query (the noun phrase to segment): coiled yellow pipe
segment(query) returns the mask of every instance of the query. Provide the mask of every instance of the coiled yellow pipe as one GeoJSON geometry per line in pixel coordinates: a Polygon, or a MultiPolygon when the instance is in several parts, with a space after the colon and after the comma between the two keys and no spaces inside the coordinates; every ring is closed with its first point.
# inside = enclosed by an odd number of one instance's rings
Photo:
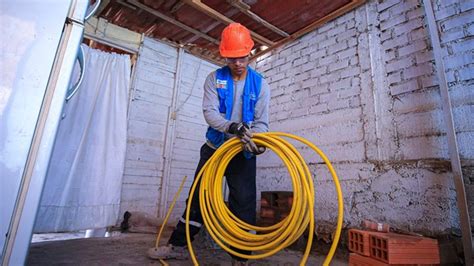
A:
{"type": "MultiPolygon", "coordinates": [[[[234,255],[249,259],[261,259],[272,255],[296,241],[309,225],[309,238],[300,265],[305,265],[310,252],[314,233],[314,189],[312,177],[307,165],[303,158],[293,145],[281,137],[293,139],[303,143],[316,152],[326,164],[333,178],[337,194],[338,206],[338,216],[336,230],[332,245],[323,265],[329,265],[335,252],[341,234],[343,218],[343,200],[341,188],[335,171],[330,162],[322,151],[306,139],[290,134],[277,132],[254,134],[252,139],[259,146],[263,146],[275,152],[282,160],[289,172],[293,187],[293,204],[289,215],[282,221],[272,226],[266,227],[261,227],[248,224],[242,221],[232,214],[225,204],[222,189],[223,177],[228,164],[235,155],[242,151],[243,146],[239,139],[233,138],[223,144],[207,162],[198,174],[190,192],[189,198],[192,198],[200,179],[201,179],[200,193],[200,207],[205,226],[211,236],[221,248],[234,255]],[[229,248],[229,245],[242,250],[254,251],[252,255],[241,254],[229,248]],[[254,230],[258,234],[251,234],[249,230],[254,230]]],[[[198,264],[191,242],[189,230],[189,223],[191,200],[187,202],[186,221],[186,232],[188,248],[194,264],[198,264]]]]}

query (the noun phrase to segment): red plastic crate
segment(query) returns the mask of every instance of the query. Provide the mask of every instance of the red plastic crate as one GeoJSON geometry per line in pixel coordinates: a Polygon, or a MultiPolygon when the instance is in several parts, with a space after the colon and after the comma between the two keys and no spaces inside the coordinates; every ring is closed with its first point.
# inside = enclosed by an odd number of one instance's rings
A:
{"type": "Polygon", "coordinates": [[[360,230],[356,229],[350,229],[348,232],[348,247],[351,252],[353,252],[366,256],[370,256],[369,243],[369,231],[360,230]]]}
{"type": "Polygon", "coordinates": [[[420,237],[404,235],[392,233],[370,233],[369,241],[370,249],[370,257],[389,264],[439,264],[440,260],[437,240],[424,237],[420,237]]]}

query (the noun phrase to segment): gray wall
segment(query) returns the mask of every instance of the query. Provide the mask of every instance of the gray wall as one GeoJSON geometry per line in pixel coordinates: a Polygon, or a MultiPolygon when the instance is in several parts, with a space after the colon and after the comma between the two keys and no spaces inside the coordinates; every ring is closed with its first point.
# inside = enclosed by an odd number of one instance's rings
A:
{"type": "MultiPolygon", "coordinates": [[[[321,148],[335,165],[344,193],[345,215],[345,226],[358,226],[362,219],[371,219],[390,223],[395,226],[433,234],[448,232],[453,228],[460,228],[449,160],[446,133],[433,55],[421,0],[400,1],[372,1],[323,26],[257,62],[257,69],[263,73],[272,88],[271,111],[271,130],[287,132],[306,137],[321,148]]],[[[439,25],[457,133],[469,199],[470,211],[474,214],[473,162],[474,124],[474,6],[472,1],[434,1],[435,16],[439,25]]],[[[315,176],[317,230],[321,233],[331,231],[336,222],[336,196],[330,176],[321,161],[303,147],[302,152],[306,157],[315,176]]],[[[258,185],[259,190],[292,190],[287,171],[276,156],[267,153],[259,158],[258,185]]]]}

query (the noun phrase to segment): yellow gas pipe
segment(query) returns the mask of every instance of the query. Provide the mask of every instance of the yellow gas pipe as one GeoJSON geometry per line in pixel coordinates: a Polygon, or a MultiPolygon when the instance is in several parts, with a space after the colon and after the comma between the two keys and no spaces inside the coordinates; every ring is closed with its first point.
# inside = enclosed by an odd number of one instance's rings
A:
{"type": "MultiPolygon", "coordinates": [[[[303,158],[293,145],[281,137],[285,137],[299,141],[311,148],[322,158],[332,175],[337,194],[338,206],[338,216],[336,230],[332,245],[323,265],[329,265],[335,252],[341,234],[343,218],[343,200],[341,188],[335,171],[330,162],[322,151],[306,139],[290,134],[278,132],[256,133],[252,139],[259,146],[263,146],[273,151],[282,159],[290,174],[293,187],[293,204],[290,214],[282,221],[272,226],[266,227],[261,227],[248,224],[235,217],[230,211],[225,204],[222,191],[222,185],[225,169],[232,158],[242,150],[242,144],[238,138],[231,139],[222,145],[207,162],[198,174],[189,194],[191,199],[201,178],[201,184],[199,193],[200,199],[200,206],[205,225],[209,233],[219,246],[231,254],[248,259],[260,259],[270,256],[295,242],[304,232],[309,225],[309,238],[300,265],[305,265],[310,252],[314,233],[314,189],[312,177],[307,165],[303,158]],[[256,254],[249,255],[238,253],[227,246],[232,246],[244,250],[252,251],[256,254]],[[258,234],[251,234],[249,230],[254,230],[258,234]]],[[[198,264],[191,242],[189,230],[189,221],[191,200],[187,202],[186,221],[186,232],[188,248],[194,264],[198,264]]]]}

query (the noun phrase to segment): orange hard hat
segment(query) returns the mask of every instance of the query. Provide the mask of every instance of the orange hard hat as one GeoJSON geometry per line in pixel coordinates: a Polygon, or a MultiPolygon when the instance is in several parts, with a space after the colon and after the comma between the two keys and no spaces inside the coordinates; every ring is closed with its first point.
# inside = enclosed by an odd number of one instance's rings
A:
{"type": "Polygon", "coordinates": [[[221,36],[221,40],[219,48],[221,56],[228,58],[234,58],[241,57],[249,55],[252,48],[253,48],[254,44],[249,31],[246,27],[238,23],[231,23],[223,30],[221,36]]]}

